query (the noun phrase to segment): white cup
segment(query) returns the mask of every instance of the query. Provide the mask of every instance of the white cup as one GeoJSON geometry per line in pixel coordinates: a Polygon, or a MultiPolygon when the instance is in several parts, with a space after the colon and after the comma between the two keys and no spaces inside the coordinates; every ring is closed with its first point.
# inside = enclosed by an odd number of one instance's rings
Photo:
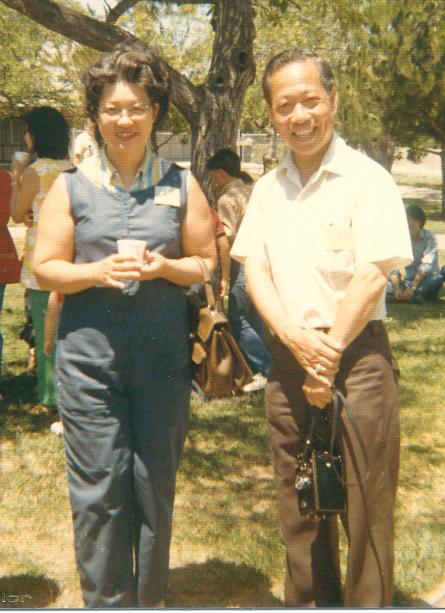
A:
{"type": "Polygon", "coordinates": [[[117,240],[118,252],[121,255],[125,257],[137,257],[137,265],[143,266],[145,261],[144,262],[143,256],[146,249],[146,241],[141,240],[125,239],[117,240]]]}
{"type": "Polygon", "coordinates": [[[28,162],[30,157],[28,152],[19,151],[15,151],[13,155],[14,155],[15,159],[22,165],[28,162]]]}

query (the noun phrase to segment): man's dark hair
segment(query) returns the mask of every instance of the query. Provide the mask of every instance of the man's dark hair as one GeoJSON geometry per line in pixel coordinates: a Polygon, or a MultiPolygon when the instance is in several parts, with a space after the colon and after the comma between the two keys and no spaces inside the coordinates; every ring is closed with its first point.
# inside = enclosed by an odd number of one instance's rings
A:
{"type": "Polygon", "coordinates": [[[58,110],[48,106],[37,107],[25,114],[24,119],[27,130],[32,137],[33,145],[33,149],[40,158],[65,159],[68,155],[70,139],[70,129],[66,120],[58,110]]]}
{"type": "Polygon", "coordinates": [[[334,76],[331,68],[328,62],[321,57],[317,53],[307,50],[291,49],[282,52],[271,59],[268,63],[265,70],[262,81],[262,89],[264,97],[268,105],[271,106],[271,101],[270,82],[273,74],[280,69],[289,64],[298,63],[308,60],[313,60],[317,66],[321,83],[329,95],[334,84],[334,76]]]}
{"type": "Polygon", "coordinates": [[[237,153],[228,148],[224,149],[221,149],[209,159],[206,166],[208,170],[215,170],[222,169],[229,175],[238,178],[241,176],[241,165],[240,158],[237,153]]]}
{"type": "Polygon", "coordinates": [[[170,89],[170,82],[169,77],[158,56],[142,46],[132,46],[119,44],[111,52],[104,54],[86,69],[82,78],[86,95],[85,113],[95,124],[96,139],[101,145],[101,138],[97,126],[97,118],[101,97],[106,86],[122,81],[135,84],[144,88],[152,104],[159,104],[159,111],[155,122],[157,126],[166,115],[168,109],[170,89]]]}
{"type": "Polygon", "coordinates": [[[414,220],[420,223],[420,227],[421,225],[422,229],[426,222],[427,218],[427,217],[424,211],[420,206],[414,205],[410,205],[406,210],[406,214],[414,220]]]}

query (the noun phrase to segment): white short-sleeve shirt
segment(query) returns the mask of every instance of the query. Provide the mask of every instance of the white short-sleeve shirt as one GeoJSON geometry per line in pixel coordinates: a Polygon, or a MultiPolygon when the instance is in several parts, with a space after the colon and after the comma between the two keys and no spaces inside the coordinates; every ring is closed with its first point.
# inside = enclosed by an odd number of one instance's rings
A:
{"type": "MultiPolygon", "coordinates": [[[[389,173],[373,160],[349,147],[339,135],[335,134],[319,169],[303,188],[298,171],[290,151],[281,164],[258,181],[253,191],[247,210],[231,252],[232,258],[242,261],[247,257],[256,257],[267,263],[272,280],[285,307],[294,323],[301,327],[331,327],[334,323],[340,302],[358,264],[389,260],[391,269],[403,267],[412,260],[412,249],[404,206],[397,186],[389,173]]],[[[371,319],[382,319],[386,313],[383,295],[371,319]]]]}

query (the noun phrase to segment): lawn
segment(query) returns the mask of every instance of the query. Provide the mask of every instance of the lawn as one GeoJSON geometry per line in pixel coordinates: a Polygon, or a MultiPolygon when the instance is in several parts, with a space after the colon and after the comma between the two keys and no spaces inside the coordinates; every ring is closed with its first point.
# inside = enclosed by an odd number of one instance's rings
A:
{"type": "MultiPolygon", "coordinates": [[[[237,608],[282,606],[283,588],[284,552],[278,525],[278,516],[264,412],[262,391],[254,394],[212,400],[207,403],[193,400],[191,425],[178,477],[171,557],[170,587],[167,607],[237,608]]],[[[8,285],[1,319],[4,338],[3,375],[5,401],[0,407],[0,466],[2,477],[2,503],[0,507],[0,601],[3,607],[79,608],[83,606],[74,561],[70,510],[67,492],[62,439],[48,431],[55,416],[30,416],[26,410],[36,402],[35,377],[26,373],[27,345],[18,339],[23,323],[23,289],[18,285],[8,285]],[[18,602],[6,601],[12,595],[17,596],[18,602]]],[[[402,606],[418,606],[421,595],[434,587],[445,574],[445,413],[444,325],[445,295],[439,303],[427,305],[390,305],[387,324],[395,355],[401,369],[402,439],[401,469],[396,514],[396,590],[394,604],[402,606]]],[[[345,544],[342,540],[343,564],[345,544]]]]}

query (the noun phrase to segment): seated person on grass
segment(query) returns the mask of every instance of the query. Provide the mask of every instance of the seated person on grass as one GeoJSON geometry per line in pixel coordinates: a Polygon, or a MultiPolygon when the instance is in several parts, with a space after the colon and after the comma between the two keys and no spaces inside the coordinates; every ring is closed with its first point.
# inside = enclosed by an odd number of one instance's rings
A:
{"type": "Polygon", "coordinates": [[[439,299],[439,292],[444,281],[439,268],[437,239],[434,233],[423,228],[426,221],[426,215],[422,208],[416,205],[411,205],[406,210],[413,251],[413,262],[406,267],[403,281],[399,270],[394,270],[390,272],[386,295],[388,301],[422,302],[439,299]]]}

